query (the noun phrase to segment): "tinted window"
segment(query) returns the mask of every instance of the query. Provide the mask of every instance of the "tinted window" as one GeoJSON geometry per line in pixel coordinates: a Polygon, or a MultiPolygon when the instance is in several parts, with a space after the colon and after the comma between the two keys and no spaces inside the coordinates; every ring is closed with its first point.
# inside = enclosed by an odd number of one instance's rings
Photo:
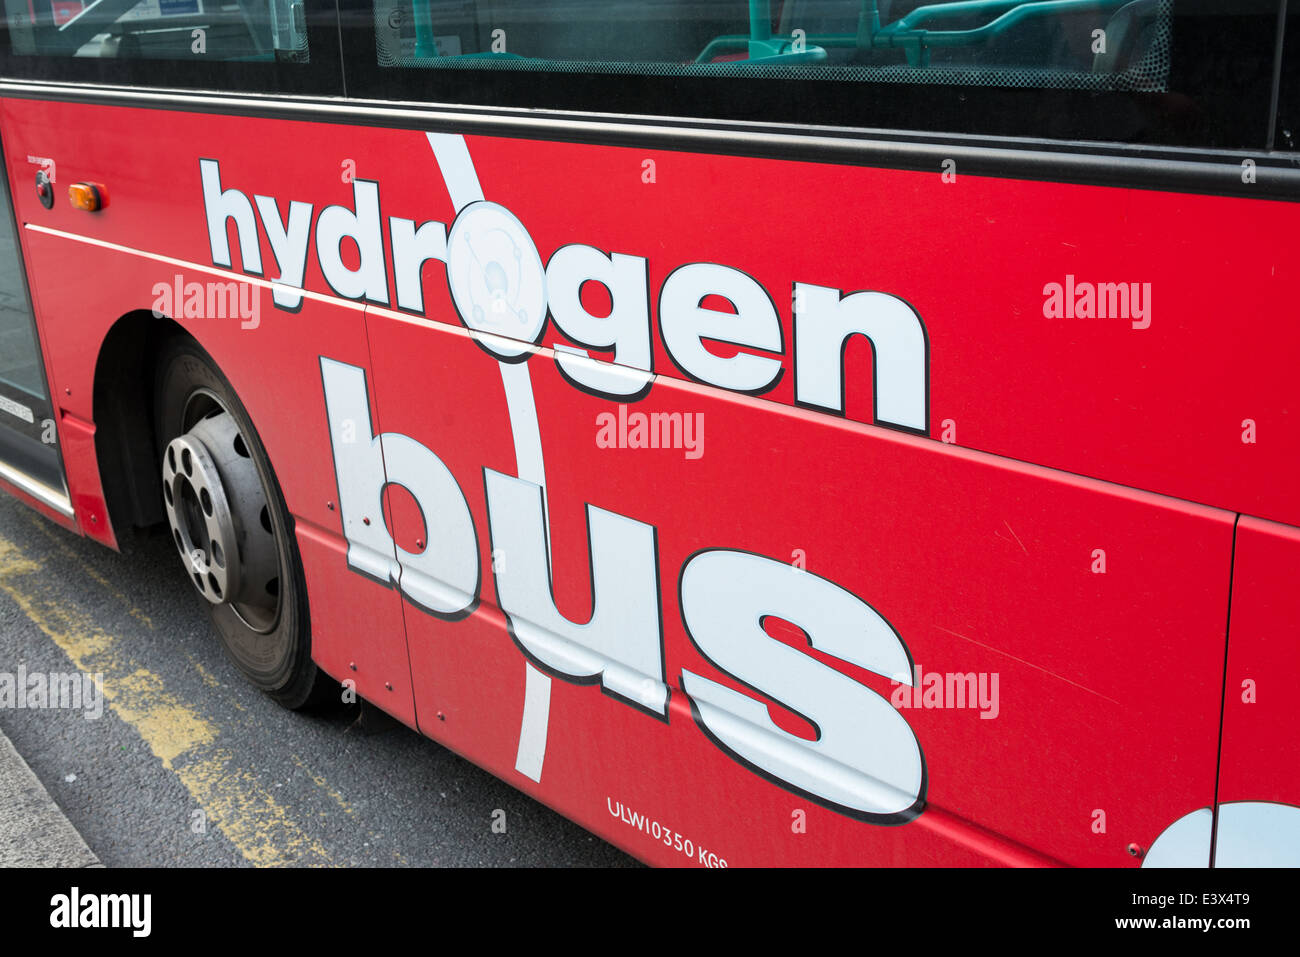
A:
{"type": "Polygon", "coordinates": [[[43,0],[38,4],[23,0],[5,0],[13,53],[20,55],[48,55],[91,58],[270,61],[308,61],[308,48],[303,0],[97,0],[85,4],[80,0],[43,0]]]}
{"type": "Polygon", "coordinates": [[[339,0],[348,95],[447,104],[913,131],[1257,150],[1267,141],[1280,0],[841,0],[396,0],[339,0]]]}
{"type": "Polygon", "coordinates": [[[704,75],[1030,87],[1165,90],[1169,70],[1171,0],[1086,0],[1046,4],[1014,0],[946,0],[924,4],[915,0],[785,0],[557,0],[375,0],[375,61],[385,67],[556,72],[585,72],[675,76],[704,75]]]}

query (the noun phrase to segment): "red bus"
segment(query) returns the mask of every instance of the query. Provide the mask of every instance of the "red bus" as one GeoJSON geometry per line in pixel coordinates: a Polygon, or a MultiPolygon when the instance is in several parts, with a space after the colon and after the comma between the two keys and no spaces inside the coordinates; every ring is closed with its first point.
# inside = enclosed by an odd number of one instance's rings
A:
{"type": "Polygon", "coordinates": [[[1300,749],[1295,740],[1300,669],[1300,417],[1293,378],[1300,347],[1299,13],[1282,0],[601,0],[6,0],[0,103],[5,179],[0,485],[56,522],[116,549],[139,527],[165,526],[229,656],[250,681],[291,709],[351,691],[645,861],[663,865],[1215,865],[1300,863],[1300,749]]]}

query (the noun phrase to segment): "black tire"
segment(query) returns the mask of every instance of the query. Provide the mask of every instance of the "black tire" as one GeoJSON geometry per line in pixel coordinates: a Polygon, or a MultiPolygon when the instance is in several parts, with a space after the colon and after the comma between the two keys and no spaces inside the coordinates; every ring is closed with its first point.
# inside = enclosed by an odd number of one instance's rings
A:
{"type": "Polygon", "coordinates": [[[231,603],[214,604],[200,596],[228,657],[251,683],[289,710],[317,707],[337,698],[338,685],[316,667],[311,658],[310,618],[305,581],[289,512],[259,436],[232,386],[206,352],[190,337],[176,337],[162,347],[156,369],[155,394],[155,425],[160,463],[170,442],[183,434],[217,402],[231,416],[257,472],[264,496],[280,570],[274,594],[275,611],[254,628],[231,603]]]}

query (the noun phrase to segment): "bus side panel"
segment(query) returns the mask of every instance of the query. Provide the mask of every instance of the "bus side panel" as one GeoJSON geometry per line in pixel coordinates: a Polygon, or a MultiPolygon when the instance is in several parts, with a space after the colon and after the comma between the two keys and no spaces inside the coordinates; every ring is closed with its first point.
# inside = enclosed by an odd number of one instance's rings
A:
{"type": "MultiPolygon", "coordinates": [[[[319,356],[322,350],[365,370],[370,363],[362,308],[335,296],[276,304],[268,287],[238,283],[233,299],[228,284],[240,274],[278,278],[280,261],[263,227],[245,249],[234,218],[224,222],[233,273],[217,268],[204,212],[200,157],[214,158],[221,177],[262,183],[257,192],[280,198],[276,209],[284,224],[293,222],[289,203],[301,184],[300,162],[268,163],[268,156],[331,156],[339,143],[336,127],[306,123],[283,144],[253,142],[257,122],[177,113],[26,101],[6,109],[6,147],[17,217],[28,248],[29,268],[39,281],[39,320],[46,338],[47,362],[70,392],[54,397],[65,413],[93,422],[92,383],[100,346],[113,321],[131,311],[152,309],[179,322],[211,355],[232,384],[256,426],[297,524],[312,604],[314,657],[337,679],[353,678],[357,692],[378,702],[409,725],[415,722],[400,605],[391,586],[342,572],[332,558],[345,549],[330,437],[316,429],[325,419],[319,356]],[[68,183],[92,181],[105,187],[109,204],[96,214],[75,210],[65,198],[68,183]],[[56,203],[48,211],[37,201],[28,155],[55,160],[56,203]]],[[[308,219],[329,204],[351,204],[352,186],[334,168],[334,175],[314,183],[308,219]]],[[[306,263],[306,285],[331,294],[313,256],[306,263]]],[[[261,130],[285,129],[264,120],[261,130]]]]}
{"type": "MultiPolygon", "coordinates": [[[[450,470],[473,515],[482,588],[479,608],[468,620],[447,620],[406,604],[420,728],[647,861],[686,864],[673,832],[735,864],[966,863],[1007,859],[1023,846],[1070,864],[1129,866],[1128,843],[1146,844],[1183,813],[1212,800],[1233,516],[878,429],[659,378],[643,399],[624,405],[574,389],[545,350],[527,359],[544,456],[546,514],[555,608],[573,624],[599,621],[585,646],[662,641],[662,675],[642,674],[648,690],[662,677],[672,689],[669,716],[592,678],[550,668],[518,634],[529,615],[504,628],[500,583],[531,564],[485,491],[492,474],[518,475],[500,363],[465,334],[369,311],[379,406],[387,430],[415,438],[450,470]],[[829,672],[848,677],[859,695],[890,703],[924,756],[924,810],[909,822],[874,822],[829,808],[831,802],[715,745],[684,693],[688,672],[760,702],[788,744],[834,733],[833,719],[816,701],[829,672]],[[755,556],[784,583],[817,580],[830,586],[803,603],[773,594],[760,596],[771,617],[761,623],[722,592],[700,600],[727,615],[727,628],[750,635],[744,662],[725,671],[698,620],[689,634],[681,597],[686,564],[714,548],[755,556]],[[911,658],[911,687],[842,656],[868,648],[868,635],[828,635],[818,623],[818,604],[838,589],[857,597],[886,620],[911,658]],[[641,577],[636,549],[593,559],[594,507],[654,529],[653,572],[641,577]],[[691,421],[691,443],[640,448],[634,433],[660,413],[691,421]],[[543,746],[527,730],[530,668],[550,676],[543,746]],[[796,657],[783,666],[798,679],[744,673],[768,643],[781,643],[796,657]],[[609,594],[630,580],[659,595],[659,622],[609,594]],[[974,824],[998,836],[992,847],[980,844],[974,824]]],[[[408,541],[422,537],[434,500],[398,515],[395,534],[408,541]]],[[[868,724],[852,731],[866,741],[891,732],[868,724]]]]}
{"type": "MultiPolygon", "coordinates": [[[[763,397],[786,405],[796,400],[794,283],[881,292],[903,299],[923,321],[929,342],[929,436],[960,445],[1248,514],[1300,525],[1300,489],[1291,477],[1300,455],[1300,422],[1291,381],[1300,332],[1284,304],[1300,299],[1300,261],[1291,253],[1300,224],[1300,204],[964,175],[858,167],[700,155],[659,149],[609,147],[468,136],[468,149],[485,195],[518,215],[545,259],[565,242],[648,258],[650,307],[660,327],[663,282],[690,261],[722,264],[751,276],[769,293],[783,326],[783,375],[763,397]]],[[[859,336],[846,345],[843,393],[848,418],[871,422],[876,395],[872,345],[859,336]]],[[[688,377],[655,333],[655,371],[688,377]]],[[[383,153],[420,157],[408,134],[389,134],[383,153]]],[[[419,200],[399,181],[397,196],[383,181],[390,209],[414,208],[419,200]]],[[[577,344],[551,323],[544,342],[577,344]]],[[[456,316],[450,302],[440,298],[438,315],[456,316]]],[[[1239,179],[1240,166],[1230,161],[1222,175],[1239,179]]]]}
{"type": "MultiPolygon", "coordinates": [[[[631,408],[575,390],[543,352],[527,362],[545,453],[556,603],[574,623],[592,613],[585,502],[655,530],[654,572],[671,711],[667,723],[594,687],[553,676],[544,698],[498,615],[494,576],[511,572],[491,565],[484,469],[516,475],[508,409],[484,396],[503,382],[501,364],[463,334],[436,262],[425,266],[425,327],[371,312],[370,332],[325,279],[313,230],[327,205],[349,215],[376,182],[387,273],[371,301],[395,301],[387,216],[453,223],[450,183],[422,133],[53,103],[10,116],[10,156],[55,156],[60,178],[105,183],[113,205],[94,216],[16,195],[20,222],[128,248],[122,253],[33,229],[28,237],[37,276],[92,276],[94,294],[69,281],[40,304],[59,381],[74,385],[68,410],[90,421],[88,393],[98,345],[114,316],[152,306],[160,284],[212,279],[199,159],[219,161],[221,189],[272,200],[282,229],[292,200],[311,205],[304,286],[321,297],[296,314],[274,310],[264,289],[258,326],[174,313],[225,369],[259,427],[301,531],[324,664],[337,676],[352,647],[378,657],[358,668],[376,681],[396,672],[404,651],[397,594],[347,569],[320,372],[321,355],[366,371],[373,430],[409,436],[444,457],[472,512],[482,579],[479,610],[458,623],[406,606],[421,727],[650,861],[683,862],[677,847],[647,841],[644,815],[735,863],[1008,859],[1024,844],[1068,863],[1128,863],[1127,843],[1148,841],[1182,813],[1211,803],[1230,553],[1230,516],[780,404],[793,398],[792,283],[884,292],[912,304],[928,332],[927,435],[1080,472],[1276,517],[1294,513],[1286,364],[1296,332],[1276,323],[1297,276],[1278,255],[1294,206],[1156,194],[864,169],[485,138],[465,141],[484,194],[518,215],[544,263],[566,243],[647,258],[647,315],[661,324],[659,290],[685,262],[724,263],[762,284],[782,325],[782,376],[763,400],[690,385],[650,327],[659,381],[631,408]],[[686,682],[755,698],[786,737],[808,741],[818,732],[741,664],[724,674],[686,633],[677,594],[688,559],[712,548],[746,552],[849,592],[885,619],[916,667],[922,694],[902,707],[901,685],[818,647],[793,610],[764,616],[765,640],[784,646],[855,701],[890,701],[926,761],[919,816],[893,826],[857,820],[766,779],[723,751],[684,710],[686,682]],[[1147,282],[1173,303],[1148,326],[1045,316],[1048,283],[1082,279],[1147,282]],[[618,414],[635,409],[704,417],[704,451],[635,448],[618,414]],[[948,707],[947,676],[999,676],[999,708],[948,707]],[[1222,303],[1260,319],[1268,347],[1243,364],[1241,339],[1222,341],[1222,303]],[[508,733],[526,705],[546,703],[550,730],[542,757],[508,733]],[[344,602],[377,609],[365,635],[344,602]],[[937,706],[926,705],[924,674],[942,675],[937,706]],[[615,444],[597,438],[600,414],[614,415],[615,444]],[[1260,412],[1219,412],[1223,393],[1260,412]],[[1239,421],[1269,424],[1247,445],[1239,421]],[[1179,240],[1152,242],[1176,220],[1179,240]],[[972,836],[1002,834],[1003,852],[972,836]],[[656,178],[642,178],[648,156],[659,159],[656,178]],[[308,524],[328,534],[309,546],[308,524]]],[[[235,271],[277,276],[264,222],[247,248],[221,215],[235,271]]],[[[869,346],[855,339],[845,358],[850,419],[861,418],[873,378],[869,346]]],[[[398,541],[419,539],[412,503],[391,495],[386,506],[398,541]]],[[[361,270],[360,251],[343,242],[345,268],[361,270]]],[[[563,340],[549,323],[543,343],[563,340]]]]}
{"type": "MultiPolygon", "coordinates": [[[[878,290],[908,303],[926,327],[929,357],[927,434],[969,447],[1275,520],[1300,522],[1300,501],[1286,471],[1300,454],[1300,430],[1287,389],[1289,357],[1300,351],[1300,331],[1280,305],[1300,296],[1300,268],[1290,250],[1300,208],[1289,203],[995,178],[868,168],[533,140],[469,137],[464,142],[481,193],[519,217],[545,262],[558,247],[575,242],[646,259],[655,370],[686,379],[657,332],[663,282],[684,263],[715,263],[753,277],[772,300],[781,324],[783,373],[764,395],[782,404],[797,400],[793,283],[841,291],[878,290]]],[[[29,154],[57,160],[59,202],[47,212],[28,188],[15,192],[19,219],[211,264],[198,165],[202,156],[217,162],[222,188],[275,199],[282,218],[291,200],[312,204],[313,218],[331,204],[354,210],[357,193],[377,183],[385,248],[388,216],[453,223],[455,214],[431,146],[421,132],[48,102],[11,111],[10,177],[30,183],[29,154]],[[114,206],[92,217],[68,207],[60,191],[79,178],[105,182],[114,206]],[[170,137],[144,151],[145,132],[164,124],[170,137]]],[[[871,345],[858,336],[845,353],[844,413],[857,421],[875,417],[871,345]]],[[[424,309],[435,320],[459,323],[445,286],[426,282],[424,309]]],[[[316,248],[308,248],[304,283],[317,293],[336,294],[321,275],[316,248]]],[[[227,222],[235,271],[259,272],[242,263],[233,225],[227,222]]],[[[260,241],[266,277],[277,277],[278,267],[264,236],[260,241]]],[[[574,343],[551,321],[544,341],[574,343]]],[[[393,275],[382,298],[394,302],[393,275]]]]}
{"type": "Polygon", "coordinates": [[[1225,694],[1216,858],[1219,867],[1244,864],[1293,866],[1300,857],[1300,745],[1295,732],[1300,714],[1300,593],[1300,530],[1246,516],[1241,518],[1237,527],[1225,694]]]}
{"type": "Polygon", "coordinates": [[[60,416],[59,433],[68,486],[72,491],[71,497],[74,513],[84,535],[112,548],[117,548],[117,541],[110,522],[101,484],[95,448],[95,431],[94,426],[65,411],[60,416]]]}
{"type": "MultiPolygon", "coordinates": [[[[155,286],[176,288],[179,275],[181,310],[159,309],[175,319],[204,347],[231,383],[259,433],[298,531],[313,619],[313,656],[334,678],[354,680],[356,693],[376,701],[410,726],[415,722],[401,606],[390,584],[354,575],[333,558],[346,555],[330,437],[327,428],[319,355],[322,349],[364,371],[370,365],[363,309],[307,299],[295,314],[275,310],[269,288],[242,283],[244,292],[253,296],[247,319],[236,315],[219,318],[185,315],[185,288],[205,297],[210,283],[226,284],[222,275],[161,263],[132,251],[109,250],[70,238],[31,231],[28,238],[33,271],[40,275],[95,276],[94,296],[77,282],[48,283],[41,298],[41,320],[46,324],[47,360],[73,390],[67,401],[88,409],[98,347],[116,317],[157,303],[155,286]]],[[[131,191],[122,188],[115,200],[118,216],[134,217],[131,191]]],[[[80,476],[75,456],[68,468],[74,503],[82,504],[80,476]]],[[[352,431],[358,437],[379,424],[372,408],[370,422],[357,421],[352,431]]]]}
{"type": "Polygon", "coordinates": [[[417,723],[402,611],[393,592],[384,584],[363,578],[348,567],[347,544],[337,532],[299,523],[296,534],[305,574],[312,619],[312,658],[321,669],[344,684],[343,701],[355,701],[357,695],[376,705],[414,729],[417,723]]]}
{"type": "MultiPolygon", "coordinates": [[[[685,263],[709,262],[746,274],[768,294],[781,324],[781,375],[764,396],[783,405],[797,400],[794,285],[886,293],[910,305],[925,326],[929,352],[926,435],[965,446],[1278,521],[1300,523],[1300,501],[1288,470],[1300,454],[1300,426],[1288,388],[1291,357],[1300,352],[1300,330],[1280,305],[1300,297],[1300,265],[1287,255],[1300,211],[1294,203],[958,175],[687,153],[667,150],[470,136],[464,139],[470,174],[484,196],[517,216],[545,263],[560,246],[577,243],[646,260],[654,368],[660,374],[689,378],[661,341],[660,295],[665,280],[685,263]]],[[[360,193],[378,184],[381,241],[389,251],[388,216],[452,224],[456,213],[432,147],[423,132],[79,104],[27,102],[10,112],[10,173],[16,184],[32,182],[28,154],[57,160],[59,202],[44,211],[30,187],[15,190],[20,219],[202,263],[212,262],[198,170],[201,157],[217,162],[221,188],[273,198],[283,218],[291,200],[311,204],[313,220],[329,205],[354,210],[360,193]],[[105,182],[115,205],[94,217],[69,208],[61,191],[79,178],[105,182]]],[[[855,336],[845,350],[844,411],[851,420],[873,419],[872,344],[855,336]]],[[[426,282],[423,309],[432,319],[460,324],[444,284],[426,282]]],[[[313,242],[307,250],[306,287],[330,296],[313,242]]],[[[260,240],[265,275],[275,279],[278,268],[264,235],[260,240]]],[[[235,270],[250,273],[228,221],[235,270]]],[[[574,343],[551,321],[544,343],[574,343]]],[[[374,303],[395,302],[391,272],[374,303]]],[[[356,247],[347,242],[343,257],[355,268],[356,247]]]]}

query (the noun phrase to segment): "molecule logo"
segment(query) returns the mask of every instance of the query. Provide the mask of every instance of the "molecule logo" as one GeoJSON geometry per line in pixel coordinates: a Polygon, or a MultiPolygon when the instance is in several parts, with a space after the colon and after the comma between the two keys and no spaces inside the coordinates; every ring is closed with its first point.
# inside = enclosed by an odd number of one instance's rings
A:
{"type": "Polygon", "coordinates": [[[453,224],[448,239],[448,278],[453,301],[466,325],[473,330],[509,338],[515,342],[493,342],[492,351],[499,355],[519,356],[528,352],[524,343],[536,342],[548,317],[545,270],[535,245],[521,222],[507,209],[496,203],[481,200],[462,209],[453,224]]]}

